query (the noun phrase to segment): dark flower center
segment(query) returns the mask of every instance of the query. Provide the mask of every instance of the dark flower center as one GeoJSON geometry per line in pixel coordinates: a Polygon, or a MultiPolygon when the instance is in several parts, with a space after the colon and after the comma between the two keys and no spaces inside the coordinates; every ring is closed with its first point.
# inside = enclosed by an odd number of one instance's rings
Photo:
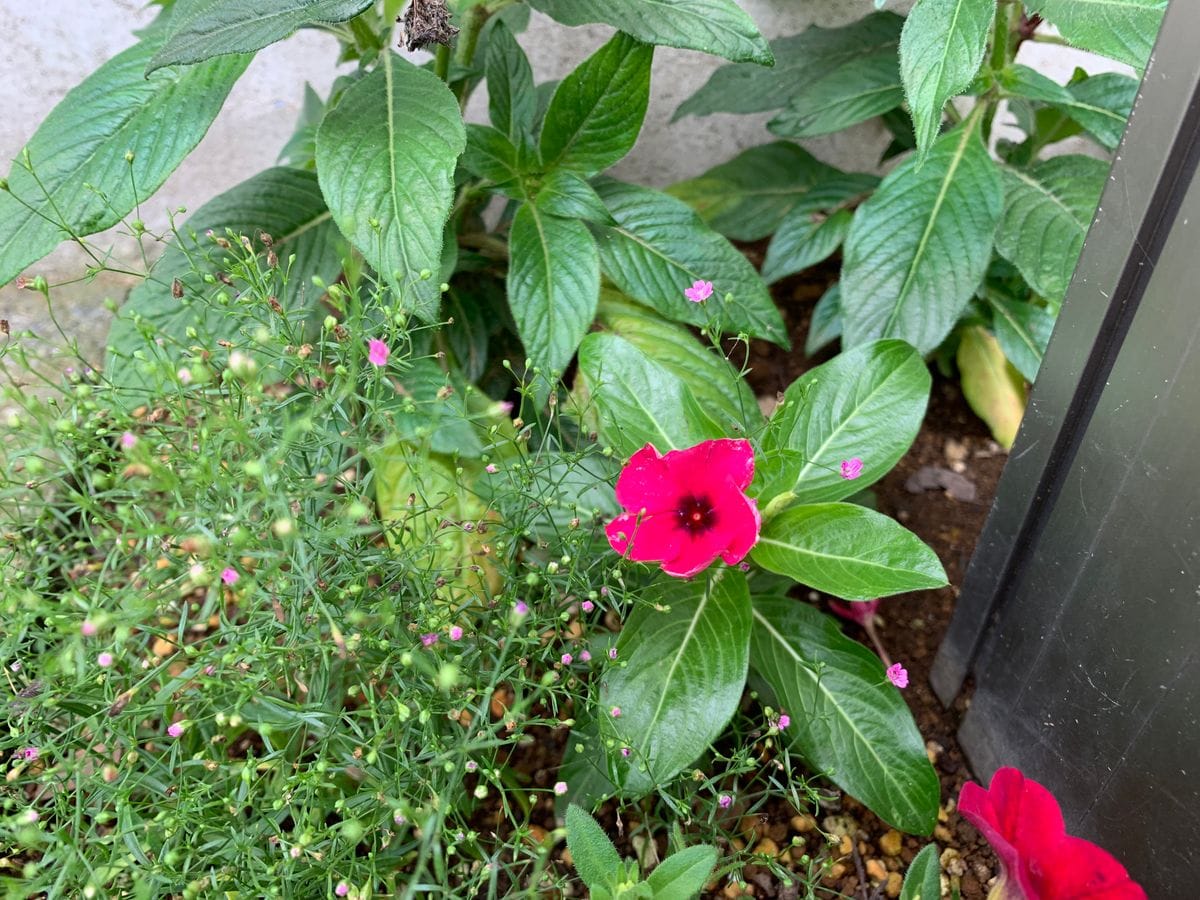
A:
{"type": "Polygon", "coordinates": [[[716,511],[708,497],[704,496],[693,495],[681,498],[677,511],[681,526],[694,536],[702,533],[714,527],[718,518],[716,511]]]}

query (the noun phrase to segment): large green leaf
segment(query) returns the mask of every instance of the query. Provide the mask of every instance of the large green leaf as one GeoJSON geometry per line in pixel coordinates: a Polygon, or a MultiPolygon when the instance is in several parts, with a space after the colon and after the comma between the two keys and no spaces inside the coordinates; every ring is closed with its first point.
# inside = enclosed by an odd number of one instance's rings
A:
{"type": "Polygon", "coordinates": [[[943,107],[949,99],[963,92],[973,80],[983,61],[996,8],[996,0],[919,0],[905,22],[900,46],[900,68],[918,143],[918,152],[922,156],[928,152],[940,130],[943,107]]]}
{"type": "Polygon", "coordinates": [[[771,65],[774,60],[769,47],[748,15],[732,0],[529,0],[531,6],[564,24],[573,26],[594,23],[604,23],[648,43],[701,51],[733,60],[771,65]]]}
{"type": "Polygon", "coordinates": [[[514,216],[509,239],[510,261],[507,280],[509,302],[519,335],[533,364],[558,375],[566,368],[594,318],[600,285],[599,259],[595,241],[585,225],[578,221],[546,215],[533,204],[525,203],[514,216]]]}
{"type": "Polygon", "coordinates": [[[630,342],[612,333],[592,333],[585,338],[579,347],[579,365],[575,388],[576,398],[584,407],[581,411],[587,418],[597,420],[600,439],[613,446],[624,456],[630,455],[648,443],[654,444],[661,452],[693,446],[704,440],[724,436],[722,430],[702,410],[685,381],[654,361],[630,342]]]}
{"type": "Polygon", "coordinates": [[[1080,48],[1105,55],[1140,69],[1145,66],[1158,33],[1169,0],[1027,0],[1027,6],[1055,26],[1068,41],[1080,48]]]}
{"type": "Polygon", "coordinates": [[[194,63],[224,54],[252,52],[288,37],[300,28],[310,24],[344,22],[356,16],[372,5],[373,0],[274,0],[270,4],[257,0],[201,0],[188,5],[177,14],[178,21],[173,21],[166,42],[148,63],[147,72],[169,65],[194,63]]]}
{"type": "Polygon", "coordinates": [[[762,277],[769,284],[789,275],[800,272],[821,262],[833,255],[842,244],[852,221],[851,211],[840,209],[827,216],[820,214],[794,211],[784,222],[773,238],[763,265],[762,277]]]}
{"type": "Polygon", "coordinates": [[[996,338],[981,326],[971,326],[964,329],[958,345],[956,358],[964,397],[978,416],[986,422],[996,441],[1006,449],[1010,449],[1015,441],[1024,412],[1027,398],[1024,379],[1006,358],[996,338]]]}
{"type": "Polygon", "coordinates": [[[560,166],[591,174],[602,171],[625,156],[636,142],[648,104],[653,47],[619,32],[558,84],[541,127],[540,150],[543,162],[549,168],[560,166]]]}
{"type": "Polygon", "coordinates": [[[485,55],[485,62],[490,120],[493,126],[515,142],[531,131],[536,110],[536,97],[531,66],[524,52],[509,28],[501,20],[492,27],[485,55]]]}
{"type": "Polygon", "coordinates": [[[858,209],[845,243],[841,301],[845,345],[852,346],[880,337],[899,337],[912,343],[924,354],[933,351],[948,334],[980,284],[991,256],[993,237],[1004,204],[1001,176],[970,121],[935,141],[922,165],[912,156],[886,177],[875,194],[858,209]]]}
{"type": "Polygon", "coordinates": [[[677,108],[674,119],[689,115],[703,116],[718,112],[746,114],[781,108],[814,81],[831,73],[841,66],[877,52],[897,49],[904,19],[892,12],[875,12],[845,27],[829,29],[814,26],[801,33],[772,41],[771,46],[776,62],[771,68],[747,64],[733,64],[720,67],[696,93],[677,108]]]}
{"type": "Polygon", "coordinates": [[[1138,88],[1138,81],[1120,73],[1106,73],[1089,77],[1071,85],[1063,86],[1029,67],[1017,65],[1005,71],[1000,80],[1006,94],[1048,104],[1064,113],[1084,128],[1106,149],[1114,150],[1120,141],[1138,88]]]}
{"type": "Polygon", "coordinates": [[[675,853],[659,864],[646,880],[653,893],[654,900],[690,900],[700,894],[708,880],[717,861],[718,855],[716,848],[709,845],[687,847],[675,853]]]}
{"type": "Polygon", "coordinates": [[[723,237],[710,229],[689,206],[674,198],[654,190],[603,178],[596,183],[597,190],[618,224],[598,229],[601,264],[606,275],[626,294],[649,305],[671,319],[697,325],[707,324],[711,312],[705,304],[721,306],[718,314],[726,331],[741,332],[787,346],[787,333],[781,317],[759,275],[746,258],[723,237]],[[704,304],[689,302],[682,293],[697,280],[712,281],[716,293],[704,304]],[[735,302],[723,305],[723,294],[732,293],[735,302]]]}
{"type": "Polygon", "coordinates": [[[398,381],[404,389],[392,399],[380,405],[385,411],[388,435],[448,457],[478,458],[485,452],[484,435],[489,423],[484,420],[483,410],[492,403],[458,373],[447,373],[432,358],[414,360],[398,381]]]}
{"type": "Polygon", "coordinates": [[[1027,170],[1005,167],[1003,172],[1006,194],[1005,206],[995,237],[996,250],[1015,265],[1036,293],[1059,302],[1065,295],[1108,175],[1108,162],[1081,155],[1066,155],[1048,159],[1027,170]]]}
{"type": "Polygon", "coordinates": [[[894,827],[912,834],[929,834],[936,825],[940,790],[937,774],[926,755],[924,742],[901,695],[886,682],[883,664],[868,649],[842,635],[833,620],[809,606],[785,597],[754,597],[751,644],[754,672],[764,681],[777,706],[789,711],[792,723],[784,733],[795,752],[894,827]]]}
{"type": "Polygon", "coordinates": [[[937,845],[929,844],[914,857],[904,877],[903,888],[900,895],[900,900],[941,900],[941,870],[937,845]]]}
{"type": "Polygon", "coordinates": [[[726,434],[755,434],[763,419],[754,394],[740,374],[727,359],[702,344],[688,328],[665,320],[650,308],[634,302],[618,292],[606,289],[601,291],[598,320],[606,329],[628,341],[669,372],[688,384],[697,402],[726,434]]]}
{"type": "Polygon", "coordinates": [[[857,504],[845,503],[819,503],[792,507],[766,521],[752,555],[755,562],[770,571],[787,576],[814,589],[848,600],[867,600],[911,591],[941,587],[947,583],[943,568],[935,553],[914,534],[889,517],[857,504]]]}
{"type": "Polygon", "coordinates": [[[338,105],[325,116],[317,135],[317,162],[321,188],[339,228],[397,293],[397,298],[427,322],[436,319],[440,295],[437,281],[420,273],[438,274],[443,245],[443,229],[452,204],[456,161],[465,148],[466,137],[458,102],[446,85],[429,70],[420,69],[391,52],[384,54],[376,70],[347,89],[338,105]]]}
{"type": "Polygon", "coordinates": [[[606,206],[589,182],[578,173],[562,169],[558,169],[548,174],[538,188],[535,200],[538,208],[547,214],[567,218],[578,219],[603,225],[612,225],[614,221],[606,206]]]}
{"type": "Polygon", "coordinates": [[[837,170],[819,161],[803,148],[789,142],[779,141],[749,148],[730,161],[719,165],[695,178],[672,185],[666,192],[691,205],[711,227],[733,240],[750,241],[761,239],[775,231],[784,217],[814,186],[840,174],[837,170]]]}
{"type": "Polygon", "coordinates": [[[867,55],[844,65],[813,83],[792,98],[788,106],[769,123],[769,130],[774,134],[794,138],[818,136],[834,132],[885,113],[901,105],[905,98],[897,57],[894,49],[889,47],[886,51],[867,55]]]}
{"type": "Polygon", "coordinates": [[[656,602],[638,604],[623,627],[616,646],[623,665],[609,669],[601,683],[599,705],[605,713],[598,721],[600,735],[632,750],[628,757],[616,756],[618,783],[624,795],[639,796],[666,782],[689,765],[720,735],[741,699],[748,670],[751,621],[751,604],[745,577],[735,569],[723,569],[690,582],[663,583],[648,593],[656,602]],[[621,711],[617,718],[610,714],[614,707],[621,711]]]}
{"type": "Polygon", "coordinates": [[[850,349],[806,373],[788,388],[763,437],[760,473],[767,490],[759,496],[766,502],[782,491],[789,491],[803,503],[844,499],[884,476],[908,449],[922,424],[931,386],[931,377],[920,355],[906,342],[895,340],[882,340],[850,349]],[[856,457],[863,461],[861,476],[853,481],[841,478],[840,461],[856,457]]]}
{"type": "Polygon", "coordinates": [[[144,74],[144,68],[160,43],[150,37],[109,60],[65,96],[40,125],[8,175],[8,189],[0,192],[0,286],[15,278],[25,266],[45,256],[72,233],[83,237],[107,229],[152,195],[204,136],[231,88],[251,60],[249,56],[228,57],[185,69],[144,74]]]}
{"type": "Polygon", "coordinates": [[[233,254],[203,236],[209,229],[222,238],[227,229],[251,239],[258,253],[266,254],[260,235],[269,234],[286,279],[278,298],[288,315],[302,320],[317,310],[321,291],[312,284],[313,277],[332,284],[341,270],[340,237],[326,207],[314,173],[281,166],[263,171],[209,201],[196,211],[181,230],[182,241],[170,244],[146,280],[134,288],[113,324],[108,339],[110,350],[105,368],[111,380],[127,388],[150,389],[157,380],[144,374],[127,356],[145,344],[136,322],[140,319],[154,326],[168,360],[180,360],[193,342],[187,330],[194,327],[206,344],[235,339],[248,321],[215,302],[197,302],[197,298],[223,287],[205,283],[216,271],[227,270],[233,254]],[[183,297],[173,297],[172,288],[177,281],[183,297]]]}
{"type": "Polygon", "coordinates": [[[990,296],[989,302],[993,310],[993,330],[1005,356],[1028,382],[1034,382],[1056,321],[1056,316],[1051,310],[1031,303],[990,296]]]}

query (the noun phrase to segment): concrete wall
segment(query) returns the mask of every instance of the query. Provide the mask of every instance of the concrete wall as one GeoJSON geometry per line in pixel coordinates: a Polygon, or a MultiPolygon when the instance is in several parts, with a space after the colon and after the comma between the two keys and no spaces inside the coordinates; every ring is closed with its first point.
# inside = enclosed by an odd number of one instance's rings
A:
{"type": "MultiPolygon", "coordinates": [[[[168,210],[181,206],[192,208],[273,163],[297,120],[306,80],[325,96],[335,75],[336,43],[329,35],[307,30],[282,43],[263,49],[234,88],[225,107],[202,143],[141,211],[151,229],[165,225],[168,210]]],[[[133,43],[132,30],[149,22],[154,13],[139,0],[56,0],[50,5],[19,0],[0,0],[0,153],[0,170],[19,152],[48,110],[71,88],[106,59],[133,43]]],[[[769,115],[720,115],[669,124],[671,113],[724,61],[695,52],[658,48],[655,56],[652,100],[642,136],[631,154],[615,170],[621,178],[662,186],[696,174],[750,146],[771,139],[763,127],[769,115]]],[[[568,29],[536,14],[530,28],[520,39],[533,63],[538,80],[562,77],[612,33],[601,25],[568,29]]],[[[104,274],[84,283],[64,284],[53,293],[64,329],[99,357],[109,319],[100,306],[105,297],[123,298],[130,280],[104,274]]],[[[874,8],[871,0],[741,0],[767,37],[796,33],[812,23],[835,27],[852,21],[874,8]]],[[[845,168],[872,169],[887,139],[878,126],[868,124],[807,143],[816,155],[845,168]]],[[[32,328],[48,337],[47,351],[62,342],[51,334],[42,298],[9,286],[0,288],[0,317],[9,319],[14,329],[32,328]]],[[[58,283],[80,278],[86,266],[80,250],[67,245],[29,270],[58,283]]],[[[1092,72],[1111,65],[1058,46],[1049,50],[1050,74],[1065,75],[1080,61],[1092,72]]],[[[140,251],[131,239],[114,231],[91,239],[96,245],[113,249],[117,260],[135,262],[140,251]]],[[[485,107],[483,96],[472,101],[470,117],[480,118],[485,107]]],[[[1031,47],[1039,66],[1047,64],[1047,47],[1031,47]]],[[[893,1],[888,7],[905,12],[912,0],[893,1]]]]}

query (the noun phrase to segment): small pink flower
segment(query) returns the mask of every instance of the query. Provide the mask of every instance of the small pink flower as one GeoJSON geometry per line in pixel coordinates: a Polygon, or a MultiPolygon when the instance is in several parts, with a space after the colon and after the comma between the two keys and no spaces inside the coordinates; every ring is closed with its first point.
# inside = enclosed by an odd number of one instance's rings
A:
{"type": "Polygon", "coordinates": [[[38,759],[40,755],[40,751],[38,747],[29,746],[20,751],[21,757],[26,761],[34,761],[38,759]]]}
{"type": "Polygon", "coordinates": [[[557,781],[553,788],[555,794],[560,796],[566,794],[568,790],[568,784],[564,781],[557,781]]]}
{"type": "Polygon", "coordinates": [[[485,467],[485,471],[489,474],[496,474],[498,470],[497,465],[489,463],[485,467]]]}
{"type": "Polygon", "coordinates": [[[384,341],[377,339],[370,339],[368,359],[371,364],[377,367],[386,366],[390,352],[388,346],[384,341]]]}
{"type": "Polygon", "coordinates": [[[618,651],[616,647],[613,647],[608,650],[608,658],[611,660],[616,660],[618,656],[618,651]]]}
{"type": "Polygon", "coordinates": [[[581,652],[579,657],[580,661],[586,663],[591,661],[591,655],[589,651],[585,649],[581,652]]]}
{"type": "Polygon", "coordinates": [[[179,738],[184,732],[184,727],[182,723],[178,722],[174,722],[168,727],[167,732],[172,738],[179,738]]]}
{"type": "Polygon", "coordinates": [[[754,475],[754,452],[747,440],[722,439],[705,441],[693,447],[661,454],[649,443],[633,455],[618,477],[615,497],[627,511],[606,525],[606,533],[613,550],[637,562],[660,562],[664,573],[682,578],[696,575],[719,557],[732,566],[741,561],[757,542],[761,521],[755,501],[744,494],[754,475]]]}
{"type": "Polygon", "coordinates": [[[9,667],[12,672],[16,673],[20,671],[22,667],[22,663],[18,660],[11,663],[9,667]]]}
{"type": "Polygon", "coordinates": [[[601,596],[608,596],[608,589],[606,586],[602,586],[599,592],[601,596]]]}
{"type": "Polygon", "coordinates": [[[448,633],[449,639],[452,641],[459,641],[463,636],[463,629],[459,626],[451,626],[448,633]]]}
{"type": "Polygon", "coordinates": [[[610,713],[613,718],[617,718],[621,716],[621,709],[617,706],[613,706],[610,711],[610,713]]]}
{"type": "Polygon", "coordinates": [[[138,437],[131,432],[127,431],[122,434],[120,439],[120,443],[123,449],[128,450],[132,449],[138,442],[138,437]]]}
{"type": "Polygon", "coordinates": [[[781,712],[777,721],[777,727],[781,730],[786,729],[790,724],[790,717],[785,713],[781,712]]]}
{"type": "Polygon", "coordinates": [[[572,654],[568,653],[564,653],[561,657],[561,663],[565,666],[569,665],[573,662],[573,658],[572,654]]]}
{"type": "Polygon", "coordinates": [[[203,673],[207,676],[211,676],[215,673],[216,669],[215,665],[210,664],[204,668],[203,673]]]}
{"type": "Polygon", "coordinates": [[[80,626],[80,632],[83,637],[93,637],[97,632],[97,627],[95,623],[89,620],[85,620],[80,626]]]}
{"type": "Polygon", "coordinates": [[[111,667],[113,665],[114,659],[113,655],[108,652],[101,652],[97,657],[97,662],[100,667],[105,668],[111,667]]]}
{"type": "Polygon", "coordinates": [[[899,663],[895,663],[886,670],[887,679],[898,688],[903,689],[907,687],[909,682],[909,678],[907,670],[899,663]]]}
{"type": "Polygon", "coordinates": [[[226,585],[231,586],[235,584],[239,581],[240,577],[239,573],[233,567],[227,567],[223,569],[220,577],[222,582],[226,585]]]}
{"type": "Polygon", "coordinates": [[[842,461],[840,465],[840,471],[841,477],[847,480],[852,480],[856,479],[861,475],[863,467],[863,462],[861,458],[854,457],[842,461]]]}
{"type": "Polygon", "coordinates": [[[583,612],[588,613],[592,612],[595,608],[593,602],[589,600],[584,600],[581,604],[581,608],[583,612]]]}
{"type": "Polygon", "coordinates": [[[732,806],[733,800],[732,796],[728,794],[721,794],[718,798],[718,804],[721,809],[728,809],[732,806]]]}
{"type": "Polygon", "coordinates": [[[631,755],[632,751],[630,747],[622,747],[620,751],[622,757],[627,758],[631,755]]]}
{"type": "Polygon", "coordinates": [[[473,760],[468,760],[465,764],[465,768],[468,773],[474,773],[478,768],[478,763],[473,760]]]}
{"type": "Polygon", "coordinates": [[[421,635],[420,639],[423,646],[429,647],[438,642],[439,638],[436,633],[426,633],[421,635]]]}
{"type": "Polygon", "coordinates": [[[398,811],[394,813],[393,820],[396,825],[402,825],[406,824],[408,820],[405,815],[401,812],[398,811]]]}
{"type": "Polygon", "coordinates": [[[708,299],[713,293],[713,283],[697,279],[692,286],[684,291],[685,297],[690,301],[698,303],[708,299]]]}
{"type": "Polygon", "coordinates": [[[518,616],[524,616],[528,614],[529,608],[527,604],[523,601],[518,601],[514,604],[513,611],[518,616]]]}
{"type": "Polygon", "coordinates": [[[193,379],[193,376],[189,368],[184,367],[179,369],[177,373],[177,377],[182,384],[186,385],[191,383],[193,379]]]}
{"type": "Polygon", "coordinates": [[[335,895],[339,897],[344,897],[348,895],[350,889],[348,884],[344,881],[339,881],[334,890],[335,895]]]}

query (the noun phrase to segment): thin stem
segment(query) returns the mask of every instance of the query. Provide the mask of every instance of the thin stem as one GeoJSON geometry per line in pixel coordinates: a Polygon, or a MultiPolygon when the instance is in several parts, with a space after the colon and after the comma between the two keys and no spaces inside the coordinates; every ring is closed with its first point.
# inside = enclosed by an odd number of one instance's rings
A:
{"type": "MultiPolygon", "coordinates": [[[[482,4],[472,8],[468,14],[455,48],[455,60],[459,67],[465,69],[471,66],[477,49],[479,37],[483,27],[492,14],[491,10],[482,4]]],[[[465,78],[454,88],[461,107],[465,108],[471,89],[470,79],[465,78]]]]}
{"type": "Polygon", "coordinates": [[[435,75],[442,80],[448,82],[450,55],[449,47],[440,43],[435,52],[435,64],[434,69],[435,75]]]}

